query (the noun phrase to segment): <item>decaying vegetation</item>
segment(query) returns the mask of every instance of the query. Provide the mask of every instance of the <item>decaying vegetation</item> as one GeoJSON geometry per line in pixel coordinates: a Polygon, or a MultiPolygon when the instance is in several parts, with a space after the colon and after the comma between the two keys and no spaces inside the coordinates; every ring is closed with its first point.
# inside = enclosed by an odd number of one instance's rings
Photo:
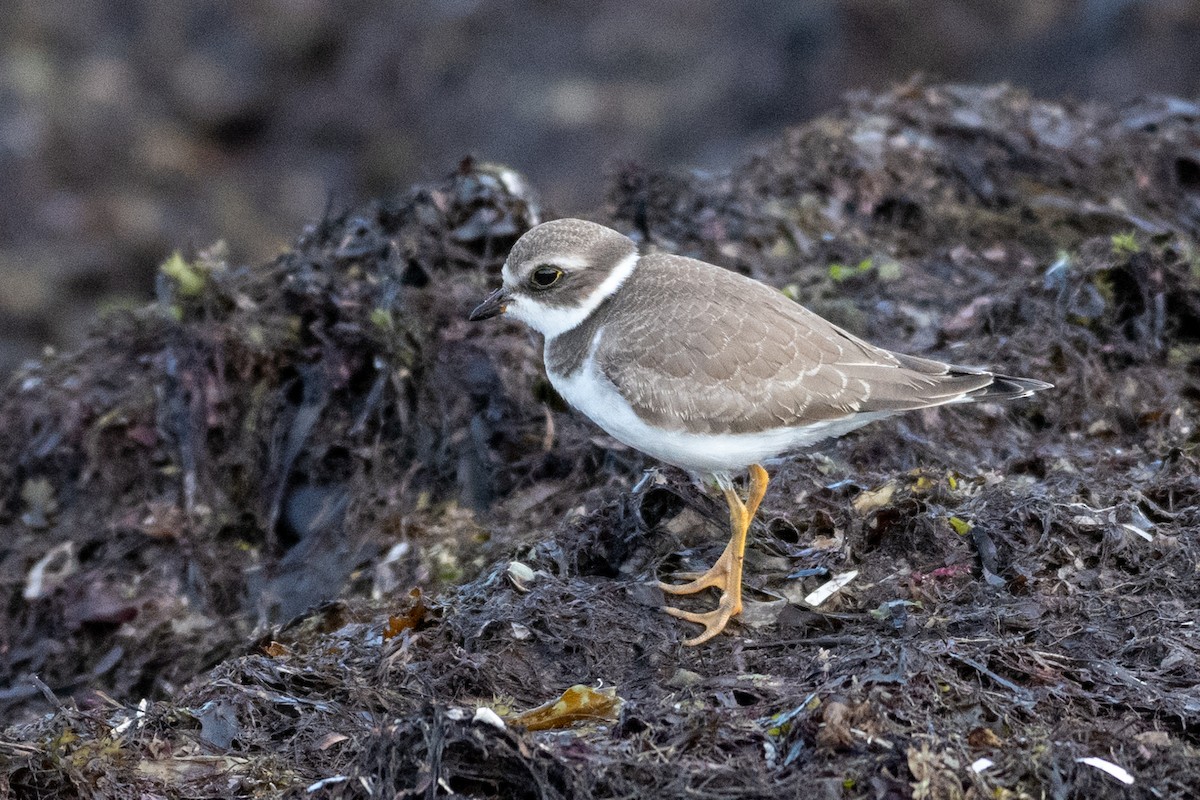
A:
{"type": "Polygon", "coordinates": [[[912,85],[850,100],[841,112],[805,125],[722,176],[661,174],[631,164],[613,175],[608,203],[594,215],[664,249],[705,258],[770,282],[855,332],[891,348],[1048,379],[1058,388],[1017,405],[932,411],[877,425],[778,468],[748,555],[751,603],[740,626],[700,649],[679,645],[693,630],[663,614],[651,579],[710,562],[723,544],[720,506],[680,472],[660,470],[563,409],[543,377],[536,340],[516,325],[469,326],[465,314],[493,283],[508,246],[544,212],[511,170],[468,162],[445,181],[322,219],[270,264],[232,265],[217,246],[165,262],[154,307],[107,318],[84,347],[20,372],[0,397],[0,678],[0,793],[21,797],[111,796],[478,797],[1193,797],[1200,793],[1200,537],[1197,411],[1200,384],[1200,107],[1156,99],[1119,109],[1040,102],[1007,88],[912,85]]]}

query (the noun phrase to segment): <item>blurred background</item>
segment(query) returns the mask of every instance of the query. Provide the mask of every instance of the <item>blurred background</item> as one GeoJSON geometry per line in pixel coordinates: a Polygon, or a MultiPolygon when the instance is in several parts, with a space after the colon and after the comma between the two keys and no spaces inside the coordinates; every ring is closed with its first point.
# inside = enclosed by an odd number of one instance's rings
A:
{"type": "Polygon", "coordinates": [[[848,90],[881,89],[916,74],[957,82],[1007,81],[1048,99],[1096,99],[1115,104],[1148,92],[1195,98],[1200,94],[1200,1],[1182,0],[770,0],[741,4],[696,0],[643,0],[634,4],[538,0],[430,0],[426,2],[337,2],[317,0],[229,0],[187,4],[149,0],[2,0],[0,33],[0,378],[45,346],[68,347],[85,333],[98,309],[148,300],[157,264],[172,250],[227,240],[234,262],[270,259],[327,207],[343,208],[449,172],[466,153],[507,164],[528,176],[553,212],[586,212],[600,205],[607,167],[631,159],[653,168],[725,169],[745,157],[749,148],[833,107],[848,90]]]}

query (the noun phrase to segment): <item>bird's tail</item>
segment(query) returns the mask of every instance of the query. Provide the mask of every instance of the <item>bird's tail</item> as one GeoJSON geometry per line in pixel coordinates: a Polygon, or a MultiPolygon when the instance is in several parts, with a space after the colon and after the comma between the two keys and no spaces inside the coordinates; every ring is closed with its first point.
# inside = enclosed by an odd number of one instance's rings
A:
{"type": "MultiPolygon", "coordinates": [[[[983,401],[1016,399],[1027,397],[1036,392],[1052,388],[1052,384],[1035,379],[1002,375],[993,373],[991,382],[965,394],[963,399],[969,401],[983,401]]],[[[951,367],[951,375],[956,371],[974,375],[976,371],[956,367],[951,367]]]]}

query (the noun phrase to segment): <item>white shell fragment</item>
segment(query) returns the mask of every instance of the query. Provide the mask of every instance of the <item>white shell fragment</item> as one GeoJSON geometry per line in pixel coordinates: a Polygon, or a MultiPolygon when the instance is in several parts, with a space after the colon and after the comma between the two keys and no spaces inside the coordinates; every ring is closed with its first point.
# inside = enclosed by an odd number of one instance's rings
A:
{"type": "Polygon", "coordinates": [[[477,708],[472,720],[473,723],[481,723],[489,725],[499,730],[506,730],[506,723],[490,708],[481,706],[477,708]]]}
{"type": "Polygon", "coordinates": [[[812,607],[818,607],[836,593],[854,580],[858,574],[857,569],[835,576],[812,592],[804,598],[804,603],[812,607]]]}
{"type": "Polygon", "coordinates": [[[536,574],[532,568],[521,562],[515,560],[510,562],[507,568],[507,573],[510,580],[517,589],[522,592],[528,592],[528,584],[534,581],[536,574]]]}
{"type": "Polygon", "coordinates": [[[1103,759],[1096,757],[1085,757],[1076,759],[1076,763],[1082,763],[1091,766],[1104,772],[1119,781],[1127,785],[1131,785],[1135,783],[1134,777],[1125,769],[1118,765],[1103,759]]]}

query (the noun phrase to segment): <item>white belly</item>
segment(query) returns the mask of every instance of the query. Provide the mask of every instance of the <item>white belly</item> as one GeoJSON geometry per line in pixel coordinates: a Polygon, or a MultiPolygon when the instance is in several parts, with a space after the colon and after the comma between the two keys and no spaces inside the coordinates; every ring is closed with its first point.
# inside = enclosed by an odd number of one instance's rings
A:
{"type": "Polygon", "coordinates": [[[778,428],[752,433],[693,433],[681,430],[665,430],[652,426],[640,418],[611,382],[596,367],[590,353],[582,368],[568,378],[550,373],[549,377],[553,386],[563,398],[617,440],[662,461],[694,472],[713,473],[734,471],[796,451],[833,436],[838,436],[889,414],[885,413],[854,414],[843,418],[794,427],[778,428]]]}

